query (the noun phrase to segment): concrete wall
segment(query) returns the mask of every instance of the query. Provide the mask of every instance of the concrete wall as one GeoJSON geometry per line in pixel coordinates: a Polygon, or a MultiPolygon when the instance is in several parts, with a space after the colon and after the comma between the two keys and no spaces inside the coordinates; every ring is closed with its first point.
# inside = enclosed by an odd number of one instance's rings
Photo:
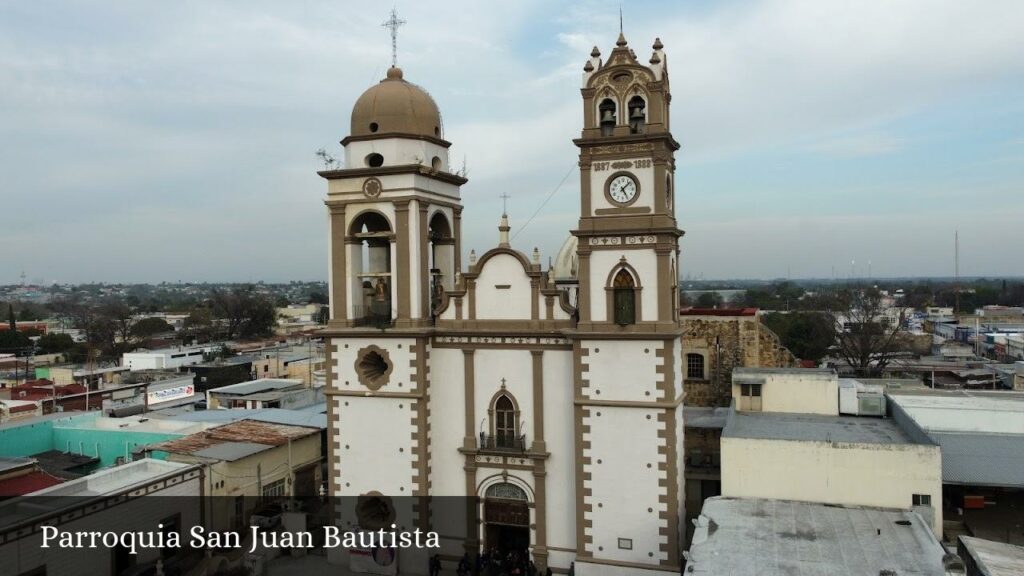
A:
{"type": "Polygon", "coordinates": [[[768,373],[755,376],[734,374],[732,389],[733,398],[740,407],[741,384],[762,384],[761,412],[770,412],[839,415],[838,377],[834,374],[826,375],[813,371],[803,374],[790,372],[779,374],[768,373]]]}
{"type": "Polygon", "coordinates": [[[935,514],[932,530],[940,537],[942,532],[942,483],[940,450],[939,446],[860,444],[733,438],[721,438],[722,496],[792,500],[834,504],[870,506],[903,509],[911,509],[914,494],[930,494],[935,514]]]}

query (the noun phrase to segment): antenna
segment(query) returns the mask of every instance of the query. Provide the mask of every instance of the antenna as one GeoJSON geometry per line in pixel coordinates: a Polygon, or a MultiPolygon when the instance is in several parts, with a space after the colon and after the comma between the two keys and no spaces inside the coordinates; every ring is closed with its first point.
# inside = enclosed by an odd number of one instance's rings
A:
{"type": "Polygon", "coordinates": [[[621,4],[620,2],[619,10],[620,30],[620,34],[624,33],[623,32],[623,24],[622,9],[621,4]]]}
{"type": "Polygon", "coordinates": [[[960,310],[960,293],[959,270],[959,249],[958,230],[955,230],[954,257],[954,267],[955,281],[954,285],[955,295],[955,302],[954,315],[959,314],[960,310]]]}
{"type": "Polygon", "coordinates": [[[398,17],[396,7],[393,7],[388,20],[382,23],[382,27],[388,28],[390,32],[392,45],[392,67],[397,67],[397,38],[398,28],[406,23],[406,21],[398,17]]]}

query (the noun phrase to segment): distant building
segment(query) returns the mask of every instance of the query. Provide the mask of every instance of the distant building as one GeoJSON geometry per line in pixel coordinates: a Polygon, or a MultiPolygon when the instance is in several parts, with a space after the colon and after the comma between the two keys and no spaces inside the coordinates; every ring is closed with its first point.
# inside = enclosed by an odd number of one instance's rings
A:
{"type": "Polygon", "coordinates": [[[0,423],[8,422],[25,418],[31,418],[37,416],[42,415],[42,407],[40,401],[24,400],[0,399],[0,423]]]}
{"type": "Polygon", "coordinates": [[[259,409],[266,408],[300,408],[324,402],[323,390],[306,387],[301,380],[266,378],[218,388],[207,391],[208,409],[231,408],[259,409]]]}
{"type": "Polygon", "coordinates": [[[138,351],[126,353],[122,355],[122,365],[133,371],[140,370],[152,370],[175,369],[200,363],[204,361],[206,354],[214,353],[220,349],[220,345],[205,345],[201,346],[181,347],[138,351]]]}
{"type": "Polygon", "coordinates": [[[226,358],[220,358],[210,362],[206,362],[190,366],[189,370],[193,375],[193,382],[196,392],[204,393],[211,389],[248,381],[253,378],[252,359],[246,356],[235,356],[226,358]]]}
{"type": "Polygon", "coordinates": [[[707,500],[696,522],[697,526],[689,550],[685,554],[684,574],[719,576],[737,575],[788,576],[796,574],[837,575],[896,575],[947,576],[947,565],[960,563],[956,557],[947,554],[930,529],[927,521],[911,510],[753,498],[716,497],[707,500]]]}

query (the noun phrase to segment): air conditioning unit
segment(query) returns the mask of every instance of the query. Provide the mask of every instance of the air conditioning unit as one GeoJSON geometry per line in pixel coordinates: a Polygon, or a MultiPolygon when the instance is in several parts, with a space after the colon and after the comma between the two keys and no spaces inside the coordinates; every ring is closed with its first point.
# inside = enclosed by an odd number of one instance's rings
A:
{"type": "Polygon", "coordinates": [[[858,394],[858,415],[863,416],[876,416],[880,417],[884,416],[886,411],[885,406],[885,400],[884,395],[878,394],[858,394]]]}

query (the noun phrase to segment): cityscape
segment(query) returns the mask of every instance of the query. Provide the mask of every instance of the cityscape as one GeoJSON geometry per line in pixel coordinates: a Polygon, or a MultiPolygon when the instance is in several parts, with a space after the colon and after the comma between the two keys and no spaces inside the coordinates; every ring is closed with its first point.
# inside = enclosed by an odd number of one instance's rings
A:
{"type": "MultiPolygon", "coordinates": [[[[733,38],[739,28],[753,40],[766,32],[746,23],[752,14],[832,29],[827,17],[852,16],[850,34],[878,52],[870,61],[881,69],[965,14],[960,6],[894,8],[892,18],[907,17],[907,45],[882,43],[874,7],[800,6],[781,0],[749,6],[591,3],[560,7],[551,22],[511,40],[505,36],[533,6],[475,7],[371,6],[318,26],[341,26],[344,55],[324,54],[337,78],[315,85],[340,121],[318,131],[341,145],[328,147],[302,130],[276,136],[278,118],[257,127],[232,116],[239,134],[305,157],[309,169],[275,168],[268,160],[222,169],[243,186],[252,171],[313,194],[265,191],[223,213],[206,213],[199,199],[224,182],[182,193],[174,213],[194,204],[195,220],[153,218],[153,236],[104,230],[51,251],[51,231],[26,232],[17,209],[33,191],[24,168],[2,198],[18,221],[0,238],[0,426],[0,565],[13,576],[258,576],[378,574],[522,575],[1024,575],[1024,284],[1020,156],[1001,157],[991,163],[992,201],[961,194],[962,219],[904,208],[933,175],[916,160],[900,167],[887,204],[865,190],[863,206],[847,211],[869,238],[854,244],[826,199],[809,202],[797,225],[768,207],[779,167],[791,162],[807,173],[828,168],[809,144],[767,168],[762,157],[701,136],[692,69],[723,60],[714,50],[739,50],[753,64],[773,65],[733,38]],[[557,122],[535,143],[512,133],[499,113],[483,141],[463,104],[489,99],[498,108],[525,93],[514,81],[493,93],[496,75],[463,51],[446,54],[463,73],[450,76],[430,39],[472,20],[488,30],[476,47],[516,74],[504,52],[513,46],[548,42],[519,56],[552,70],[528,85],[542,104],[555,97],[557,122]],[[696,223],[694,215],[721,213],[716,193],[762,219],[696,223]],[[756,187],[733,199],[736,166],[756,187]],[[806,253],[792,252],[791,228],[805,234],[806,253]],[[242,239],[220,242],[218,217],[242,239]],[[571,66],[551,64],[556,47],[571,54],[571,66]],[[881,233],[893,211],[906,221],[881,233]],[[254,208],[263,218],[237,228],[254,208]],[[508,158],[490,161],[484,143],[508,158]],[[993,215],[981,239],[980,213],[993,215]]],[[[984,84],[1005,125],[1024,126],[1019,102],[1009,102],[1023,71],[1024,10],[1008,3],[1000,21],[982,8],[971,23],[993,23],[986,40],[950,39],[966,49],[962,67],[980,58],[1011,78],[1009,93],[984,84]],[[1004,39],[1016,37],[1016,57],[1002,55],[1004,39]]],[[[913,137],[857,143],[853,159],[868,191],[893,174],[892,148],[920,146],[913,156],[940,155],[917,125],[913,137]]],[[[286,46],[321,49],[321,31],[284,25],[308,16],[262,4],[242,21],[271,36],[288,29],[286,46]]],[[[962,122],[954,108],[979,96],[967,90],[914,120],[962,122]]],[[[156,211],[165,185],[149,183],[130,204],[156,211]]],[[[53,48],[10,28],[5,34],[20,54],[53,48]]],[[[115,13],[125,26],[148,27],[153,7],[115,13]]],[[[31,30],[41,20],[35,9],[2,9],[31,30]]],[[[811,65],[819,56],[789,53],[789,66],[811,65]]],[[[959,165],[965,187],[978,165],[973,157],[959,165]]],[[[973,129],[1003,136],[982,113],[973,129]]],[[[174,53],[206,54],[207,47],[174,44],[174,53]]],[[[249,38],[229,26],[223,46],[249,38]]],[[[196,89],[183,102],[218,102],[196,89]]],[[[828,179],[808,176],[793,185],[818,187],[828,179]]],[[[964,155],[985,154],[977,134],[964,155]]],[[[909,112],[882,131],[905,128],[909,112]]],[[[112,92],[137,90],[120,78],[112,92]]],[[[104,57],[81,56],[89,69],[104,57]]]]}

